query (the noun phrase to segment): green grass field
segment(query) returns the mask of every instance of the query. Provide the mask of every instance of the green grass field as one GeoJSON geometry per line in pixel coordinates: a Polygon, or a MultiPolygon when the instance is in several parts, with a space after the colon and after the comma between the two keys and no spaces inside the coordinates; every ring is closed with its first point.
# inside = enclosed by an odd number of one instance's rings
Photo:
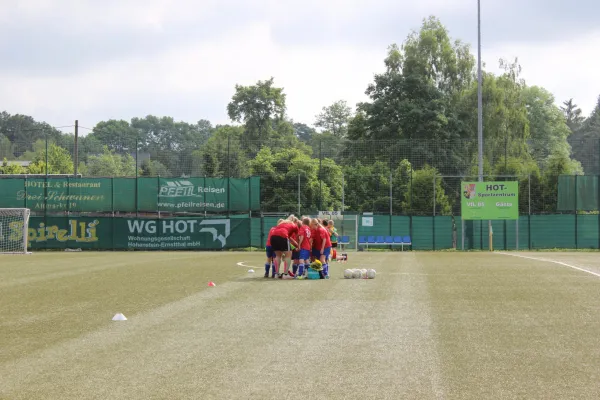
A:
{"type": "Polygon", "coordinates": [[[128,252],[38,253],[28,256],[0,256],[0,399],[536,399],[597,398],[600,391],[600,277],[553,261],[600,273],[600,259],[596,253],[514,253],[543,260],[488,253],[429,253],[425,252],[349,253],[349,263],[331,265],[331,280],[307,281],[282,281],[262,278],[263,253],[128,252]],[[374,267],[378,273],[376,280],[344,280],[343,268],[374,267]],[[110,319],[120,311],[129,321],[114,322],[110,319]],[[256,275],[250,276],[240,261],[255,267],[256,275]],[[212,289],[206,285],[210,280],[218,285],[212,289]]]}

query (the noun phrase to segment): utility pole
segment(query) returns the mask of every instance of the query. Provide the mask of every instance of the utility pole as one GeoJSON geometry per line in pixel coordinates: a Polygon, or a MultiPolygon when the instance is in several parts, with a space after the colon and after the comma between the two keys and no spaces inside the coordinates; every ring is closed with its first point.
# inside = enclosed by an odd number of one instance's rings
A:
{"type": "Polygon", "coordinates": [[[79,128],[78,124],[78,120],[75,120],[74,137],[74,155],[73,160],[74,158],[74,176],[77,177],[78,173],[78,163],[79,165],[78,156],[78,128],[79,128]]]}

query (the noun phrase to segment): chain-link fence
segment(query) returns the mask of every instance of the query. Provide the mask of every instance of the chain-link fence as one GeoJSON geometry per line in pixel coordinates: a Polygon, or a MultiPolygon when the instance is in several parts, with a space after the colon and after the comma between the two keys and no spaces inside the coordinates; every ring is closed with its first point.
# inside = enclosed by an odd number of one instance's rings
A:
{"type": "MultiPolygon", "coordinates": [[[[353,239],[363,235],[412,235],[414,248],[488,248],[488,222],[463,222],[460,218],[460,181],[477,181],[477,142],[473,140],[434,140],[353,141],[324,134],[301,140],[291,136],[270,138],[266,140],[246,140],[239,130],[220,128],[221,136],[207,140],[196,140],[187,133],[179,135],[157,131],[140,136],[131,132],[99,132],[80,127],[80,137],[42,129],[19,135],[0,136],[1,178],[18,177],[47,179],[67,175],[71,180],[85,178],[129,178],[131,190],[112,192],[115,199],[131,198],[136,207],[144,201],[137,188],[144,186],[142,180],[152,178],[260,178],[260,207],[253,210],[250,217],[261,215],[264,220],[250,226],[262,226],[252,243],[260,244],[267,216],[284,214],[315,215],[322,210],[344,211],[352,228],[353,239]],[[373,213],[375,227],[362,227],[357,216],[373,213]]],[[[557,146],[539,141],[484,140],[484,179],[490,181],[511,179],[519,181],[519,221],[492,221],[495,248],[600,247],[600,216],[598,210],[600,163],[600,140],[588,139],[557,146]]],[[[82,216],[131,215],[132,211],[115,208],[94,213],[79,211],[75,206],[66,211],[49,207],[47,198],[42,208],[33,214],[39,216],[78,215],[82,216]]],[[[139,210],[151,217],[166,210],[158,208],[139,210]]],[[[353,247],[359,247],[354,239],[353,247]]]]}
{"type": "MultiPolygon", "coordinates": [[[[183,139],[168,141],[158,132],[143,139],[127,134],[114,133],[108,137],[92,134],[83,135],[76,140],[74,135],[60,134],[37,131],[13,141],[4,136],[0,140],[0,155],[3,160],[0,172],[5,175],[33,174],[64,175],[87,177],[198,177],[243,178],[258,175],[261,179],[261,211],[269,212],[315,213],[319,210],[339,210],[351,213],[369,212],[390,215],[434,215],[434,203],[438,203],[435,215],[460,215],[459,186],[461,180],[477,180],[477,142],[473,140],[447,141],[407,140],[385,141],[351,141],[327,135],[317,135],[307,141],[300,141],[293,138],[258,141],[244,141],[243,136],[231,134],[217,140],[199,143],[183,139]]],[[[561,175],[600,175],[600,140],[590,139],[573,144],[573,152],[569,148],[549,153],[545,143],[530,141],[520,143],[500,140],[484,142],[484,171],[486,180],[502,180],[504,176],[519,176],[521,198],[520,214],[542,214],[567,212],[558,208],[558,182],[561,175]]]]}

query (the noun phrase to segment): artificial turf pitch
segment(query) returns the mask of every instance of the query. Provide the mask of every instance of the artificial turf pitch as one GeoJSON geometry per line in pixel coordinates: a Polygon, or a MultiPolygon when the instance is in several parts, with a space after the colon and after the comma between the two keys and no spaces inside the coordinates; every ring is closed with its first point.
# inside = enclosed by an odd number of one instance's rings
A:
{"type": "Polygon", "coordinates": [[[305,281],[283,281],[263,278],[263,252],[211,252],[38,253],[28,256],[0,256],[0,399],[511,399],[597,398],[600,388],[600,276],[548,261],[553,260],[600,273],[600,260],[596,253],[519,253],[545,261],[488,253],[437,253],[405,252],[349,253],[349,263],[331,265],[331,280],[305,281]],[[375,268],[378,273],[376,280],[344,280],[343,268],[375,268]],[[254,277],[236,263],[241,261],[254,267],[254,277]],[[129,321],[113,322],[110,318],[120,311],[129,321]]]}

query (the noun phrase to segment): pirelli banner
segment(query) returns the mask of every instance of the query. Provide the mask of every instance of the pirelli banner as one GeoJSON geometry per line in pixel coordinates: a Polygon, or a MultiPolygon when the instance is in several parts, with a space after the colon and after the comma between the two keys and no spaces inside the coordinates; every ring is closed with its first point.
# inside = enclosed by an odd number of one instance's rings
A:
{"type": "Polygon", "coordinates": [[[253,177],[245,179],[227,178],[60,178],[36,179],[8,178],[0,179],[0,208],[28,208],[35,212],[62,212],[66,211],[79,212],[174,212],[231,212],[254,211],[260,209],[260,177],[253,177]]]}
{"type": "Polygon", "coordinates": [[[215,250],[250,247],[251,235],[251,218],[178,218],[154,219],[101,217],[97,218],[83,217],[70,218],[64,217],[31,217],[28,230],[28,247],[33,250],[38,249],[51,249],[74,248],[104,250],[215,250]]]}

